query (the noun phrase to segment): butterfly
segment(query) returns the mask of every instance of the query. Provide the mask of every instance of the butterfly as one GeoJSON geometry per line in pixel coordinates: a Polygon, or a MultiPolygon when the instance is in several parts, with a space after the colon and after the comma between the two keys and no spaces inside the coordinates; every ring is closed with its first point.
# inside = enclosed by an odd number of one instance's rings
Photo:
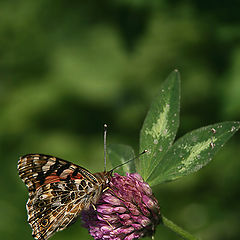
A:
{"type": "Polygon", "coordinates": [[[28,188],[29,192],[29,198],[26,205],[28,217],[28,221],[32,229],[32,234],[35,239],[40,240],[46,240],[56,232],[64,229],[76,221],[80,214],[84,210],[88,210],[95,205],[101,196],[102,192],[107,188],[112,176],[112,171],[106,171],[93,174],[86,169],[70,162],[53,156],[41,154],[28,154],[19,158],[18,169],[19,175],[28,188]]]}

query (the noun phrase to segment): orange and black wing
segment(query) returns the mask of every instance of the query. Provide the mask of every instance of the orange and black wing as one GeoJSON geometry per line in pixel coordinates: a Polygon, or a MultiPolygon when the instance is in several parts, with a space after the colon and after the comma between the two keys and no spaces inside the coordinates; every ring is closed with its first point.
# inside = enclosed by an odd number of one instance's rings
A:
{"type": "Polygon", "coordinates": [[[65,228],[75,221],[83,209],[88,209],[91,205],[91,199],[98,183],[97,178],[87,170],[77,165],[59,158],[42,154],[29,154],[19,158],[18,167],[19,175],[28,188],[29,192],[29,198],[27,203],[28,221],[32,229],[32,234],[35,239],[42,240],[46,240],[56,232],[65,228]]]}

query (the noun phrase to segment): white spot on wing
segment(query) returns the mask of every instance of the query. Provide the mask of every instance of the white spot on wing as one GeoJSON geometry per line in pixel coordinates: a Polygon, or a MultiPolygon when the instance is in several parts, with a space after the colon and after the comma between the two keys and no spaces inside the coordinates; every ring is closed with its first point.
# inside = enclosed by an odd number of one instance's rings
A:
{"type": "Polygon", "coordinates": [[[52,165],[54,165],[55,162],[53,161],[48,161],[42,168],[43,172],[45,173],[49,170],[52,165]]]}
{"type": "Polygon", "coordinates": [[[59,177],[61,178],[65,178],[73,171],[69,169],[65,169],[60,175],[59,177]]]}

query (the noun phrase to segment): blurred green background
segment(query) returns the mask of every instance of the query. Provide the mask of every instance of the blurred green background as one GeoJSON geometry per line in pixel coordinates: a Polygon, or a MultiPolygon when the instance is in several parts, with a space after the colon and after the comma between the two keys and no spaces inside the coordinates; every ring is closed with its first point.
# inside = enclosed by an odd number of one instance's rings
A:
{"type": "MultiPolygon", "coordinates": [[[[30,227],[27,222],[25,206],[27,198],[27,190],[19,178],[16,170],[18,157],[24,154],[37,152],[55,155],[83,166],[94,172],[103,170],[103,123],[109,123],[108,143],[122,143],[131,145],[137,150],[140,129],[148,108],[163,81],[173,69],[178,68],[182,78],[181,121],[178,137],[193,129],[220,121],[240,119],[240,1],[216,1],[152,0],[72,1],[26,0],[24,1],[0,1],[0,159],[1,163],[0,186],[0,238],[7,240],[32,239],[30,227]]],[[[154,189],[161,206],[162,212],[169,218],[202,239],[213,240],[239,239],[240,206],[239,202],[240,166],[239,134],[236,134],[218,154],[208,166],[195,174],[172,183],[165,184],[154,189]]],[[[92,239],[78,221],[68,229],[54,235],[53,240],[76,239],[92,239]]],[[[176,235],[159,225],[155,239],[169,240],[180,239],[176,235]]]]}

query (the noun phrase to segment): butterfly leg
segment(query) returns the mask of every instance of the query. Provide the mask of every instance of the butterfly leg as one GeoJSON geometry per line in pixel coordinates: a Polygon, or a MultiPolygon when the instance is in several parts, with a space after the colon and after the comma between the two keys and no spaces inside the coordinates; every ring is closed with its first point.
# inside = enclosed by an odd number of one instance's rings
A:
{"type": "MultiPolygon", "coordinates": [[[[104,218],[102,214],[98,212],[97,214],[113,229],[115,229],[113,227],[108,220],[104,219],[104,218]]],[[[96,207],[93,203],[92,206],[95,212],[96,211],[97,213],[97,208],[96,207]]]]}
{"type": "Polygon", "coordinates": [[[107,188],[103,189],[103,193],[104,192],[108,190],[111,191],[113,195],[114,195],[118,198],[124,202],[126,201],[118,195],[113,191],[114,190],[109,187],[105,187],[107,188]]]}

